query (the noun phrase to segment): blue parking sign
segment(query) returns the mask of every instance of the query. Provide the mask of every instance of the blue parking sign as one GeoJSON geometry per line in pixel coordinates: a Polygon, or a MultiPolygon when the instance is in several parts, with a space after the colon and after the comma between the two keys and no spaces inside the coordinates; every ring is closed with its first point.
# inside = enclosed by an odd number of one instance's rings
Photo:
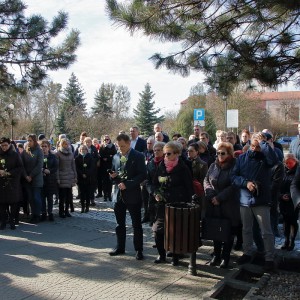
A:
{"type": "Polygon", "coordinates": [[[194,121],[201,121],[205,120],[205,109],[199,108],[201,109],[194,109],[194,121]]]}

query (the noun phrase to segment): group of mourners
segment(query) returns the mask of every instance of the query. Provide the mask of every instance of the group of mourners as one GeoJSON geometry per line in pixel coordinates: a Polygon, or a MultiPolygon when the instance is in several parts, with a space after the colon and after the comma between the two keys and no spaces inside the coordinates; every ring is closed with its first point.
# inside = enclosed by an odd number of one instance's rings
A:
{"type": "Polygon", "coordinates": [[[19,212],[22,207],[24,215],[30,215],[29,222],[36,223],[47,220],[54,221],[53,208],[55,196],[59,206],[59,218],[71,217],[74,211],[73,198],[73,188],[76,184],[81,205],[81,213],[88,213],[90,206],[96,205],[95,198],[102,197],[104,201],[113,201],[116,220],[117,245],[109,254],[113,256],[125,254],[126,236],[126,211],[131,217],[134,237],[133,242],[137,260],[143,260],[143,232],[142,223],[149,222],[153,229],[158,256],[154,263],[165,263],[167,257],[172,257],[171,263],[175,266],[179,264],[180,254],[167,252],[164,245],[165,225],[165,204],[193,202],[201,207],[201,220],[216,217],[230,220],[230,234],[226,241],[214,240],[214,253],[209,265],[228,268],[231,250],[243,250],[243,254],[238,260],[238,264],[248,263],[256,256],[264,257],[264,268],[269,271],[274,268],[275,236],[279,235],[278,230],[279,218],[283,221],[285,241],[281,248],[290,251],[294,249],[297,232],[300,202],[300,169],[298,165],[297,153],[300,143],[291,145],[290,152],[284,158],[282,146],[275,142],[271,132],[267,129],[250,135],[249,130],[243,130],[240,137],[232,132],[217,131],[215,144],[211,143],[209,135],[196,125],[193,133],[187,140],[178,133],[172,135],[172,141],[159,124],[155,124],[153,135],[146,139],[140,136],[138,126],[131,127],[128,135],[121,131],[113,144],[109,135],[104,135],[101,140],[89,138],[86,132],[81,132],[79,145],[72,145],[64,134],[60,135],[55,149],[43,135],[37,136],[33,134],[28,135],[26,145],[16,145],[8,138],[2,137],[0,141],[0,230],[6,229],[7,222],[13,230],[19,222],[19,212]]]}

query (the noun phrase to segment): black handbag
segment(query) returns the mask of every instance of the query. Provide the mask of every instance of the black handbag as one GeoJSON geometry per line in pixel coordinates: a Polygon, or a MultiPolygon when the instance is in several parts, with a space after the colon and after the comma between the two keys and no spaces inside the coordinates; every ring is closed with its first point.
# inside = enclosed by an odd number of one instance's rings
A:
{"type": "Polygon", "coordinates": [[[222,242],[229,242],[229,241],[231,237],[231,223],[230,219],[222,218],[220,207],[214,207],[214,212],[215,212],[212,217],[205,217],[202,221],[202,238],[206,240],[212,240],[222,242]]]}

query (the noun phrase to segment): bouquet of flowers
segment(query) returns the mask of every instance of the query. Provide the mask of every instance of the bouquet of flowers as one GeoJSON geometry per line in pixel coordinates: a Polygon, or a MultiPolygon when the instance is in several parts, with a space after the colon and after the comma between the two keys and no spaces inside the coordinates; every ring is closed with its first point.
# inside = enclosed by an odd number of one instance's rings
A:
{"type": "Polygon", "coordinates": [[[115,178],[115,180],[117,184],[123,182],[127,180],[127,173],[125,168],[126,166],[127,158],[125,156],[121,156],[120,161],[120,167],[118,169],[118,174],[115,178]]]}
{"type": "Polygon", "coordinates": [[[6,162],[5,159],[0,159],[0,162],[1,166],[0,170],[4,171],[5,172],[1,172],[1,178],[0,176],[2,184],[2,185],[4,188],[8,186],[10,182],[11,178],[10,179],[10,174],[7,170],[6,166],[6,162]]]}

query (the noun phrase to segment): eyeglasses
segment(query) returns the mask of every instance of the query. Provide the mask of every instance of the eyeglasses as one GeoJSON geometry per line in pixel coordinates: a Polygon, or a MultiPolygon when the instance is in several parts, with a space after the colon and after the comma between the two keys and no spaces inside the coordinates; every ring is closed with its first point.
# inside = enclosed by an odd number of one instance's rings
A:
{"type": "Polygon", "coordinates": [[[219,156],[223,156],[227,154],[226,152],[217,152],[218,157],[219,156]]]}
{"type": "Polygon", "coordinates": [[[175,153],[171,153],[167,152],[169,153],[164,153],[165,156],[170,156],[175,153]]]}
{"type": "Polygon", "coordinates": [[[111,140],[108,138],[103,139],[106,141],[107,141],[111,140]]]}
{"type": "Polygon", "coordinates": [[[40,147],[44,148],[48,148],[48,146],[47,145],[43,145],[40,147]]]}

